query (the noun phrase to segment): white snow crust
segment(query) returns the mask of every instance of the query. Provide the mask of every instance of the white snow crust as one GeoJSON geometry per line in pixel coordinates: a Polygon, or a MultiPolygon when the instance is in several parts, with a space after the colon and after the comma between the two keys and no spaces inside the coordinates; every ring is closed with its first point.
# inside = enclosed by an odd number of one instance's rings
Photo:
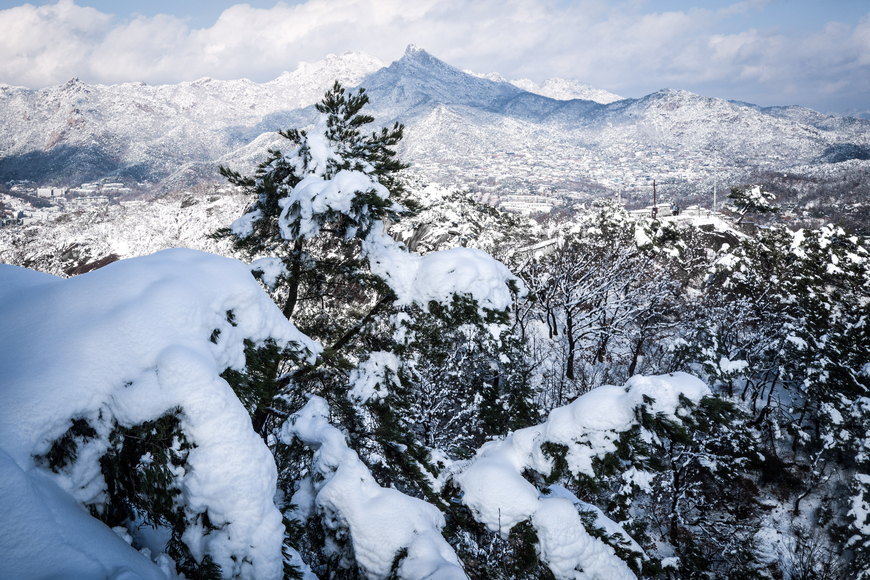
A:
{"type": "MultiPolygon", "coordinates": [[[[478,521],[505,536],[513,526],[530,519],[538,534],[542,556],[558,580],[611,580],[636,578],[628,566],[616,556],[612,548],[586,532],[574,503],[563,495],[543,496],[521,475],[526,468],[548,475],[553,466],[540,447],[543,443],[550,442],[567,446],[567,463],[572,474],[595,477],[591,459],[615,452],[619,434],[636,424],[635,408],[644,404],[644,395],[654,400],[648,411],[674,417],[682,395],[696,403],[711,392],[701,380],[684,373],[653,377],[633,376],[624,387],[603,386],[586,393],[569,405],[552,410],[546,423],[517,431],[502,440],[486,443],[467,467],[453,477],[464,493],[463,500],[478,521]]],[[[612,521],[604,529],[613,530],[619,526],[612,521]]]]}
{"type": "Polygon", "coordinates": [[[323,521],[338,537],[347,537],[352,545],[356,561],[369,580],[381,580],[389,577],[396,554],[405,547],[408,555],[401,561],[398,571],[403,580],[462,580],[467,579],[453,550],[440,533],[445,524],[444,516],[435,506],[392,489],[380,487],[356,453],[347,446],[343,433],[328,423],[329,407],[324,399],[313,395],[306,405],[282,426],[282,439],[289,445],[296,438],[315,449],[314,468],[318,477],[314,478],[313,489],[308,489],[312,479],[307,479],[293,499],[303,515],[315,508],[323,521]]]}
{"type": "MultiPolygon", "coordinates": [[[[160,578],[159,569],[81,507],[105,500],[106,488],[98,465],[114,424],[129,427],[157,418],[176,407],[182,407],[181,426],[194,448],[189,451],[187,472],[176,473],[186,510],[192,515],[205,512],[219,529],[207,533],[193,525],[183,537],[195,558],[209,554],[227,575],[260,579],[279,578],[282,573],[282,518],[273,501],[277,476],[272,454],[252,429],[249,415],[220,373],[227,367],[244,368],[244,338],[259,342],[271,337],[281,344],[294,343],[312,358],[321,348],[287,321],[241,262],[191,250],[176,249],[122,261],[67,280],[0,264],[0,461],[0,513],[15,532],[0,534],[4,573],[10,577],[119,578],[160,578]],[[76,463],[57,474],[36,465],[34,456],[46,453],[53,442],[70,428],[72,419],[86,419],[99,435],[79,446],[76,463]],[[27,517],[15,515],[38,505],[27,517]],[[209,339],[219,329],[216,343],[209,339]]],[[[165,556],[153,556],[167,570],[165,556]]]]}

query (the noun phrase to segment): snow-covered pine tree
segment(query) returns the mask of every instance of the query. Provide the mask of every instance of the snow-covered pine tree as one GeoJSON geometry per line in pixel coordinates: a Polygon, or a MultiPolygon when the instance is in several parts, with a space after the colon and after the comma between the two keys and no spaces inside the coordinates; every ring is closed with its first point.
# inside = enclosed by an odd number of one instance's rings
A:
{"type": "MultiPolygon", "coordinates": [[[[257,196],[245,215],[220,234],[235,236],[237,248],[253,258],[252,271],[271,287],[276,301],[299,328],[325,344],[323,355],[312,365],[298,364],[273,347],[248,349],[248,370],[227,377],[247,403],[258,432],[273,445],[289,514],[303,521],[307,559],[313,566],[353,578],[357,573],[355,547],[347,542],[347,529],[335,526],[327,513],[291,511],[290,496],[319,483],[310,479],[317,460],[298,434],[278,440],[276,426],[314,394],[328,402],[329,420],[342,428],[350,447],[380,485],[441,504],[432,487],[436,472],[425,446],[425,427],[417,414],[425,391],[431,388],[446,397],[474,402],[473,436],[478,444],[487,433],[497,433],[532,422],[521,344],[511,336],[507,313],[513,292],[521,290],[508,270],[483,252],[462,247],[421,257],[408,252],[384,232],[414,205],[402,196],[404,188],[396,173],[404,167],[392,148],[402,137],[401,125],[363,137],[360,130],[373,120],[360,112],[369,99],[363,90],[349,96],[337,83],[317,106],[321,114],[312,130],[281,133],[299,147],[288,154],[273,150],[252,179],[223,168],[224,175],[257,196]]],[[[466,456],[474,448],[464,443],[466,456]]]]}
{"type": "Polygon", "coordinates": [[[750,185],[743,187],[733,187],[727,197],[731,200],[735,210],[739,217],[737,223],[741,223],[747,213],[768,213],[780,210],[774,203],[776,196],[763,185],[750,185]]]}
{"type": "Polygon", "coordinates": [[[399,161],[393,148],[402,137],[403,127],[398,124],[365,137],[361,130],[374,119],[360,112],[369,100],[362,88],[354,95],[336,83],[317,106],[320,115],[313,129],[281,131],[281,135],[297,146],[289,155],[273,149],[252,179],[223,168],[224,175],[233,183],[247,188],[257,196],[247,213],[222,234],[233,234],[237,249],[246,251],[251,258],[265,258],[265,267],[276,264],[267,260],[276,257],[281,261],[272,292],[283,311],[306,334],[320,341],[327,348],[316,364],[287,373],[290,367],[280,352],[259,350],[248,354],[258,365],[234,382],[239,389],[260,389],[251,399],[255,427],[265,438],[290,409],[301,405],[300,393],[316,393],[326,398],[359,447],[370,450],[390,472],[388,479],[416,478],[426,489],[425,478],[420,477],[420,465],[427,465],[427,454],[400,425],[397,413],[408,405],[409,392],[397,382],[387,381],[383,388],[390,391],[384,399],[374,397],[364,406],[354,406],[348,398],[348,372],[369,357],[369,353],[388,346],[389,307],[397,296],[382,278],[372,273],[362,252],[362,241],[386,220],[397,221],[411,203],[399,204],[404,187],[395,174],[406,166],[399,161]],[[267,372],[254,374],[258,367],[267,368],[267,372]]]}
{"type": "MultiPolygon", "coordinates": [[[[868,252],[861,240],[832,225],[817,230],[790,231],[784,228],[761,229],[721,255],[712,269],[700,305],[703,311],[702,323],[685,337],[696,353],[694,358],[712,386],[740,403],[750,415],[743,428],[758,438],[765,460],[758,480],[762,489],[785,498],[796,517],[811,509],[819,527],[809,532],[823,544],[831,543],[837,556],[850,560],[855,573],[866,566],[866,513],[860,508],[867,468],[865,457],[868,385],[866,373],[866,352],[870,351],[867,333],[868,252]],[[833,478],[843,478],[851,484],[851,493],[834,492],[828,488],[833,478]]],[[[802,546],[805,539],[794,537],[793,544],[802,546]]]]}

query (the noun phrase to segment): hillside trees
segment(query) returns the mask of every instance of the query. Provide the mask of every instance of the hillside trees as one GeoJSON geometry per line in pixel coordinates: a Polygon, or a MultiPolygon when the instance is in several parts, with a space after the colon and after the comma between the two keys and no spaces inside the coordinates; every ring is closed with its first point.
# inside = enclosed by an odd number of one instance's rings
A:
{"type": "Polygon", "coordinates": [[[868,389],[867,354],[870,350],[866,328],[868,313],[868,252],[861,240],[832,225],[818,229],[793,232],[780,227],[758,232],[724,254],[713,267],[707,288],[707,317],[688,339],[695,349],[694,357],[712,383],[739,400],[750,414],[745,428],[756,432],[766,458],[761,483],[788,497],[792,513],[798,517],[814,497],[829,495],[819,509],[828,515],[821,519],[829,538],[843,550],[854,551],[853,571],[866,570],[866,512],[860,507],[867,470],[865,455],[868,389]],[[844,476],[853,490],[846,495],[831,492],[827,482],[844,476]]]}
{"type": "Polygon", "coordinates": [[[641,228],[642,239],[649,240],[642,226],[631,221],[622,209],[604,201],[556,229],[558,243],[536,256],[530,256],[520,273],[535,298],[526,317],[537,321],[537,353],[553,406],[559,406],[581,394],[602,384],[623,382],[637,372],[661,372],[668,369],[667,355],[658,349],[665,336],[673,335],[681,286],[670,264],[653,250],[651,243],[639,247],[636,228],[641,228]]]}

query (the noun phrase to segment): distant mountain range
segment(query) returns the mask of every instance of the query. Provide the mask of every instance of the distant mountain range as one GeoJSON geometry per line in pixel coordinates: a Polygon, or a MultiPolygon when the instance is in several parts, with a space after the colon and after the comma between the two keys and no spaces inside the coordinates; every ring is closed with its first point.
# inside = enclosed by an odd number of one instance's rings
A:
{"type": "Polygon", "coordinates": [[[373,56],[350,52],[300,67],[262,85],[248,80],[221,81],[207,78],[175,85],[151,86],[136,82],[110,86],[88,85],[74,78],[64,85],[35,90],[0,84],[0,182],[28,179],[43,184],[69,185],[99,179],[159,183],[168,189],[215,177],[217,165],[223,163],[249,171],[267,148],[283,144],[275,130],[310,125],[317,115],[314,104],[336,79],[349,87],[364,86],[371,98],[371,111],[380,125],[400,121],[407,126],[402,155],[411,162],[472,163],[485,173],[485,157],[493,152],[549,150],[548,158],[575,159],[580,148],[615,167],[639,150],[714,151],[722,164],[775,168],[870,158],[870,120],[822,114],[802,107],[761,107],[667,89],[636,99],[626,99],[572,80],[550,79],[538,85],[526,79],[508,82],[497,74],[481,75],[458,69],[411,45],[402,58],[387,66],[373,56]]]}

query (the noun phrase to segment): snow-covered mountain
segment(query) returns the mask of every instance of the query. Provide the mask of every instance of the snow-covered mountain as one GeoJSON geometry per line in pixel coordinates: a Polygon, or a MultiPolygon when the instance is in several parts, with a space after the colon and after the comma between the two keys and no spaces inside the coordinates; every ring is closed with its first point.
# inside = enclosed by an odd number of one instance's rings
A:
{"type": "Polygon", "coordinates": [[[179,171],[195,169],[197,164],[208,163],[205,173],[213,173],[214,162],[230,153],[243,158],[246,147],[277,123],[283,126],[287,112],[302,109],[315,103],[336,80],[347,86],[355,86],[368,74],[383,67],[383,62],[366,54],[349,52],[341,56],[329,55],[325,60],[312,64],[300,63],[297,69],[267,83],[255,83],[247,79],[224,81],[208,78],[173,85],[149,86],[144,83],[128,83],[110,86],[86,84],[75,78],[63,85],[37,90],[0,85],[0,108],[4,113],[0,119],[0,178],[68,182],[83,181],[108,175],[139,180],[161,180],[179,171]],[[263,130],[258,129],[264,123],[270,128],[263,130]]]}
{"type": "Polygon", "coordinates": [[[494,152],[525,151],[529,174],[543,162],[555,161],[577,175],[584,167],[576,163],[582,154],[597,158],[613,172],[643,171],[634,156],[637,151],[667,149],[700,156],[716,149],[719,164],[772,168],[831,161],[831,151],[870,151],[870,120],[825,115],[802,107],[763,107],[666,89],[638,99],[619,99],[572,80],[551,79],[539,85],[523,80],[510,83],[496,75],[475,75],[460,70],[411,45],[402,58],[385,67],[379,60],[361,53],[347,53],[300,67],[262,85],[248,80],[223,81],[206,78],[191,82],[153,87],[138,82],[112,86],[88,85],[74,78],[64,85],[37,90],[1,85],[0,94],[0,181],[23,179],[65,185],[102,178],[158,182],[172,189],[214,176],[220,162],[249,172],[268,148],[282,144],[275,130],[310,125],[317,114],[312,105],[336,79],[345,85],[366,87],[377,123],[403,122],[407,127],[402,153],[406,160],[420,164],[433,161],[460,169],[477,167],[482,176],[488,171],[487,156],[494,152]]]}
{"type": "Polygon", "coordinates": [[[569,100],[578,99],[595,101],[602,104],[606,104],[625,99],[623,97],[578,81],[574,79],[551,78],[544,81],[539,85],[528,79],[521,79],[510,81],[514,85],[526,91],[559,100],[569,100]]]}

